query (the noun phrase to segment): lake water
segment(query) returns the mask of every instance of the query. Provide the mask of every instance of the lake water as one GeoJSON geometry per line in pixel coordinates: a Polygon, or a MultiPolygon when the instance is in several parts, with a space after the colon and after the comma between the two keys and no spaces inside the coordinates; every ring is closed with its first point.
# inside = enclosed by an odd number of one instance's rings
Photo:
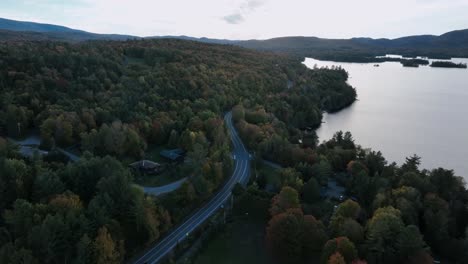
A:
{"type": "MultiPolygon", "coordinates": [[[[340,66],[349,72],[349,84],[356,88],[358,99],[353,105],[337,113],[324,115],[324,122],[317,132],[321,141],[331,138],[336,131],[350,131],[358,144],[364,147],[382,151],[388,161],[402,164],[407,156],[417,154],[422,157],[422,168],[430,169],[440,167],[448,169],[453,169],[458,176],[463,176],[468,183],[468,69],[434,68],[426,66],[415,68],[404,67],[398,62],[390,62],[380,63],[380,67],[376,67],[372,64],[327,62],[307,58],[303,63],[309,67],[340,66]]],[[[468,63],[468,59],[454,59],[451,61],[468,63]]]]}

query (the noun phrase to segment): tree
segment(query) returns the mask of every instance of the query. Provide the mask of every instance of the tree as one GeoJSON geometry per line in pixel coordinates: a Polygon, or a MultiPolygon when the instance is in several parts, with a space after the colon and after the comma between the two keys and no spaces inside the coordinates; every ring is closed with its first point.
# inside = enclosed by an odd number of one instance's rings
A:
{"type": "Polygon", "coordinates": [[[273,197],[271,206],[269,211],[272,216],[285,212],[289,209],[296,208],[300,208],[300,204],[298,192],[294,189],[290,187],[283,187],[280,193],[278,194],[273,197]]]}
{"type": "Polygon", "coordinates": [[[330,258],[328,260],[327,264],[346,264],[346,262],[342,255],[338,252],[337,252],[330,256],[330,258]]]}
{"type": "Polygon", "coordinates": [[[380,151],[376,152],[375,151],[371,151],[366,155],[365,160],[366,167],[369,169],[369,175],[372,176],[376,175],[376,174],[380,175],[383,171],[385,167],[387,164],[387,162],[380,151]]]}
{"type": "Polygon", "coordinates": [[[438,168],[431,171],[429,178],[430,182],[435,186],[440,197],[448,201],[452,200],[456,195],[460,193],[460,190],[464,188],[463,178],[455,176],[455,175],[453,170],[446,170],[442,168],[438,168]]]}
{"type": "Polygon", "coordinates": [[[0,200],[0,209],[2,210],[5,208],[10,206],[16,199],[27,198],[29,195],[33,180],[31,176],[30,169],[23,160],[9,159],[0,159],[0,184],[0,194],[2,198],[0,200]]]}
{"type": "Polygon", "coordinates": [[[401,169],[405,172],[418,172],[419,170],[419,166],[421,163],[421,157],[420,157],[415,154],[413,156],[409,157],[407,157],[405,162],[402,166],[401,169]]]}
{"type": "Polygon", "coordinates": [[[335,211],[334,215],[350,218],[355,219],[359,216],[361,209],[360,205],[356,202],[352,200],[348,199],[342,203],[338,206],[336,211],[335,211]]]}
{"type": "Polygon", "coordinates": [[[73,263],[76,264],[89,264],[93,263],[93,258],[94,260],[93,253],[93,244],[91,240],[88,236],[87,234],[84,234],[79,241],[76,246],[76,257],[73,263]]]}
{"type": "Polygon", "coordinates": [[[319,183],[323,184],[327,183],[332,174],[332,168],[329,162],[325,160],[322,160],[318,163],[313,165],[312,169],[313,169],[315,177],[319,183]]]}
{"type": "Polygon", "coordinates": [[[97,264],[105,264],[120,263],[120,259],[121,257],[115,244],[113,240],[106,227],[102,227],[98,230],[98,234],[94,242],[94,248],[96,256],[95,260],[97,264]]]}
{"type": "Polygon", "coordinates": [[[32,264],[39,263],[37,259],[35,258],[34,257],[31,251],[24,248],[21,248],[21,249],[13,251],[8,253],[11,254],[8,263],[13,264],[19,264],[28,263],[32,264]]]}
{"type": "Polygon", "coordinates": [[[372,263],[394,263],[398,261],[400,255],[398,249],[398,239],[405,228],[402,220],[400,211],[392,207],[383,207],[385,208],[380,208],[374,213],[373,217],[369,220],[367,228],[366,243],[368,253],[367,254],[367,259],[372,263]]]}
{"type": "Polygon", "coordinates": [[[303,184],[301,175],[298,171],[293,168],[284,168],[286,169],[281,169],[279,172],[279,178],[281,183],[281,187],[288,186],[289,186],[297,190],[299,190],[302,188],[303,184]]]}
{"type": "Polygon", "coordinates": [[[308,215],[304,215],[300,209],[288,209],[287,211],[276,215],[272,217],[268,224],[266,232],[266,240],[269,248],[273,254],[281,260],[287,260],[288,263],[296,263],[319,253],[323,245],[327,238],[324,226],[312,216],[308,215]]]}
{"type": "Polygon", "coordinates": [[[434,263],[434,261],[431,255],[426,251],[420,251],[414,255],[410,256],[405,262],[402,263],[406,264],[430,264],[434,263]]]}
{"type": "Polygon", "coordinates": [[[348,163],[347,168],[348,172],[353,176],[357,176],[358,175],[362,172],[365,172],[366,175],[368,175],[369,170],[362,162],[358,161],[352,161],[348,163]]]}
{"type": "Polygon", "coordinates": [[[303,186],[302,191],[302,196],[304,201],[308,203],[313,203],[317,201],[320,197],[320,187],[318,183],[315,179],[316,178],[310,178],[308,182],[303,186]]]}
{"type": "Polygon", "coordinates": [[[360,243],[363,239],[363,229],[361,225],[356,221],[360,213],[361,209],[358,203],[351,200],[347,200],[340,204],[335,211],[332,216],[330,221],[329,228],[332,235],[336,237],[342,236],[347,237],[355,243],[360,243]]]}
{"type": "Polygon", "coordinates": [[[402,218],[406,224],[410,224],[417,225],[419,222],[419,212],[422,207],[421,201],[421,197],[420,192],[416,189],[411,187],[403,186],[399,188],[392,190],[392,197],[393,201],[392,205],[396,208],[399,209],[402,215],[402,218]]]}
{"type": "Polygon", "coordinates": [[[420,252],[425,250],[426,246],[422,236],[419,231],[418,227],[413,225],[409,225],[403,229],[401,233],[398,235],[396,248],[399,255],[400,259],[404,260],[408,260],[412,257],[417,256],[420,252]]]}
{"type": "Polygon", "coordinates": [[[34,180],[32,197],[34,201],[46,201],[53,196],[61,193],[66,189],[63,183],[60,179],[58,175],[52,172],[45,172],[38,175],[34,180]]]}
{"type": "Polygon", "coordinates": [[[245,113],[244,107],[241,105],[237,105],[233,108],[232,113],[232,115],[234,122],[237,122],[244,119],[245,113]]]}
{"type": "Polygon", "coordinates": [[[447,202],[439,197],[437,194],[430,193],[425,196],[424,201],[424,213],[423,217],[425,225],[425,230],[424,234],[427,241],[432,248],[439,250],[444,246],[449,237],[448,231],[449,219],[449,208],[447,202]]]}
{"type": "Polygon", "coordinates": [[[18,137],[24,135],[29,126],[30,119],[31,113],[26,107],[14,105],[8,105],[6,111],[6,123],[8,135],[12,137],[18,137]]]}
{"type": "Polygon", "coordinates": [[[326,264],[330,257],[336,253],[338,253],[345,259],[346,263],[350,263],[357,258],[357,251],[354,245],[348,238],[344,237],[337,237],[326,242],[323,249],[321,259],[321,263],[326,264]]]}
{"type": "Polygon", "coordinates": [[[305,215],[303,219],[303,233],[302,237],[303,249],[303,254],[306,257],[310,257],[315,255],[319,255],[321,251],[323,246],[327,239],[327,236],[324,225],[321,222],[311,215],[305,215]]]}
{"type": "Polygon", "coordinates": [[[296,263],[300,261],[302,253],[301,234],[301,218],[303,217],[301,213],[298,209],[289,209],[288,211],[274,215],[268,224],[266,232],[266,241],[271,252],[281,260],[287,260],[291,263],[296,263]]]}

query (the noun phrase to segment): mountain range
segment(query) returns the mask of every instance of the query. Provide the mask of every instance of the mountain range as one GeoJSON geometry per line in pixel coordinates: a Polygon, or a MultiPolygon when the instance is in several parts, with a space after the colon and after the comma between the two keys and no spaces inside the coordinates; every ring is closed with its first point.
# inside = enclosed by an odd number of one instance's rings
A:
{"type": "Polygon", "coordinates": [[[93,40],[115,40],[169,38],[173,38],[210,43],[235,45],[260,50],[286,53],[303,57],[307,56],[325,59],[347,61],[365,61],[378,55],[393,53],[409,56],[426,56],[436,58],[461,57],[468,57],[468,29],[449,32],[439,36],[431,35],[410,36],[394,39],[355,38],[347,39],[328,39],[313,37],[296,36],[275,38],[264,40],[234,40],[203,38],[198,38],[187,36],[157,36],[145,37],[115,34],[98,34],[56,25],[19,21],[0,18],[0,41],[18,41],[22,40],[37,41],[47,40],[77,42],[93,40]]]}

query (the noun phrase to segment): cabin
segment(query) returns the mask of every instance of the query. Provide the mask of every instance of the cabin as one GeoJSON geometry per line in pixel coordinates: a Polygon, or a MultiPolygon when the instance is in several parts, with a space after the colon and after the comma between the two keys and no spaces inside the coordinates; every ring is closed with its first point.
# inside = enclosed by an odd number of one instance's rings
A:
{"type": "Polygon", "coordinates": [[[163,167],[158,163],[152,161],[146,160],[142,160],[133,163],[129,165],[130,168],[141,173],[148,174],[156,174],[162,171],[163,167]]]}
{"type": "Polygon", "coordinates": [[[173,149],[171,150],[163,150],[160,152],[160,156],[170,161],[175,162],[180,162],[184,161],[185,156],[185,152],[181,149],[173,149]]]}

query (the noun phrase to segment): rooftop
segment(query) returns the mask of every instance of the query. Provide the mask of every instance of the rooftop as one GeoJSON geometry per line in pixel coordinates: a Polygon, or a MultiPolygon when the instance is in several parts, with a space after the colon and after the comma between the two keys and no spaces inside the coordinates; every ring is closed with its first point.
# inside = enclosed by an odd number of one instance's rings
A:
{"type": "Polygon", "coordinates": [[[149,160],[140,160],[142,161],[138,161],[131,164],[129,166],[136,169],[155,169],[161,166],[160,164],[149,160]]]}
{"type": "Polygon", "coordinates": [[[174,161],[179,159],[182,158],[183,158],[184,151],[181,149],[173,149],[171,150],[164,150],[160,152],[160,155],[163,157],[174,161]]]}

